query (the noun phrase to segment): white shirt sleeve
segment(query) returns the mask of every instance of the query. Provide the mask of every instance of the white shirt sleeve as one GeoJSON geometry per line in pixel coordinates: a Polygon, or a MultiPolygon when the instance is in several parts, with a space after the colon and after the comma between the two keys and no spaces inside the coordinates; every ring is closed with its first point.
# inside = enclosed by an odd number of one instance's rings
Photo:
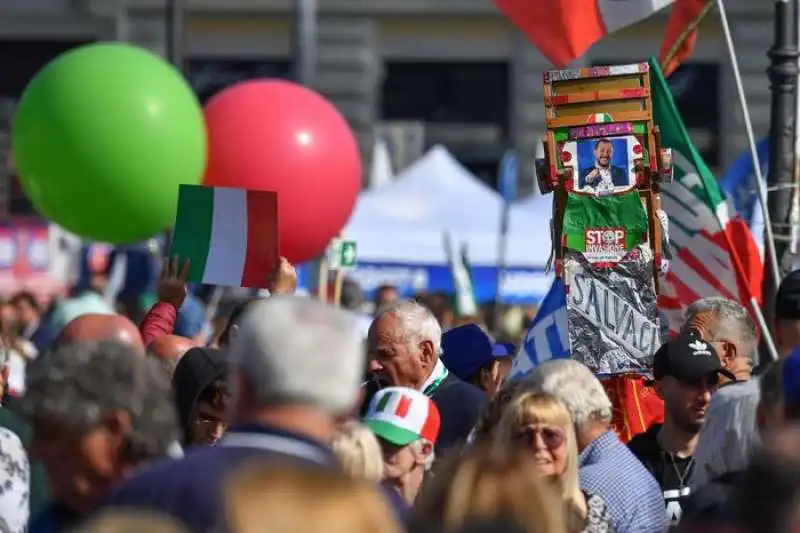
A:
{"type": "Polygon", "coordinates": [[[5,428],[0,428],[0,531],[7,531],[11,533],[25,533],[29,517],[29,503],[30,471],[28,458],[25,450],[17,435],[5,428]]]}

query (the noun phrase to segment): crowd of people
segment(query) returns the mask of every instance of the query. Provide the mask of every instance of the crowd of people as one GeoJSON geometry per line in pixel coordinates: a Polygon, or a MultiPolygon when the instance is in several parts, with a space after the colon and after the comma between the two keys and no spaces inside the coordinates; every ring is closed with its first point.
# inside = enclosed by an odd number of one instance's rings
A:
{"type": "Polygon", "coordinates": [[[747,311],[737,302],[717,297],[700,299],[687,309],[681,332],[665,342],[654,355],[652,385],[664,402],[664,420],[625,443],[613,427],[614,407],[603,385],[589,368],[570,358],[545,362],[521,379],[507,380],[516,348],[494,340],[480,321],[445,322],[429,302],[402,299],[387,286],[369,315],[295,293],[296,274],[285,259],[266,296],[242,301],[210,332],[180,324],[189,293],[177,259],[165,261],[156,300],[138,326],[91,291],[62,301],[46,313],[32,295],[21,292],[0,307],[3,403],[0,413],[0,532],[300,533],[501,532],[540,533],[626,533],[693,532],[790,533],[800,526],[800,350],[800,270],[783,279],[777,299],[775,332],[783,359],[757,366],[758,332],[747,311]]]}

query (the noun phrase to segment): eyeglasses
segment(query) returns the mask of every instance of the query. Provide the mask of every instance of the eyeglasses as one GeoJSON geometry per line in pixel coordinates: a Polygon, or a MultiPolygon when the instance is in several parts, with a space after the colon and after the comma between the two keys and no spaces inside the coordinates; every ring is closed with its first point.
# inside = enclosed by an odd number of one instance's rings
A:
{"type": "Polygon", "coordinates": [[[565,441],[565,434],[563,430],[556,428],[536,428],[526,427],[515,433],[515,440],[521,444],[533,447],[536,443],[536,437],[538,434],[547,449],[556,449],[563,445],[565,441]]]}

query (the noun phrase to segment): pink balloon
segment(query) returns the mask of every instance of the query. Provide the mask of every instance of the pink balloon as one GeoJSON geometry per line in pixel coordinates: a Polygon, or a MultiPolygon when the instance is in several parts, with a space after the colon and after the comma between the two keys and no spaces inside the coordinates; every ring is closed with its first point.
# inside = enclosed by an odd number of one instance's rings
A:
{"type": "Polygon", "coordinates": [[[276,191],[278,195],[280,253],[294,264],[313,259],[323,253],[330,240],[338,234],[347,222],[361,188],[362,168],[358,146],[352,130],[333,104],[315,92],[291,82],[272,80],[254,80],[235,85],[214,96],[205,107],[209,143],[205,185],[276,191]]]}

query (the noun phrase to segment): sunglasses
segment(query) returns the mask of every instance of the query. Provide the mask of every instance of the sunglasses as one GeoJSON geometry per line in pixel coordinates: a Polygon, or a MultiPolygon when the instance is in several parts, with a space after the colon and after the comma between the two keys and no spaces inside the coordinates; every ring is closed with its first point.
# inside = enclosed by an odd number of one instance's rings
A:
{"type": "Polygon", "coordinates": [[[533,447],[536,443],[536,438],[538,434],[547,449],[555,449],[561,447],[565,441],[565,433],[561,429],[544,427],[545,428],[535,428],[525,427],[515,434],[515,439],[518,443],[533,447]]]}

